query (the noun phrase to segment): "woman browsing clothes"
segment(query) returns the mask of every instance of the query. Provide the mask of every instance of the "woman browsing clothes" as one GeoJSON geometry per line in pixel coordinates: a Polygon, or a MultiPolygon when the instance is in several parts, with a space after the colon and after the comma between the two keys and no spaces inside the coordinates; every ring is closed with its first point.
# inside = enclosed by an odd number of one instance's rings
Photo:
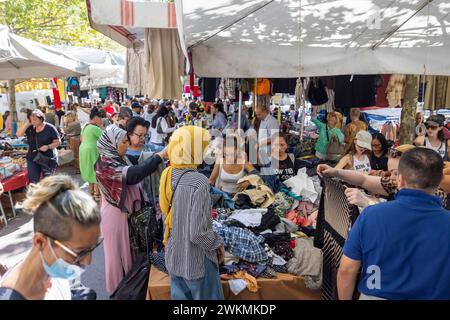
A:
{"type": "Polygon", "coordinates": [[[350,147],[350,152],[343,156],[338,163],[335,168],[340,169],[353,170],[361,172],[370,173],[371,169],[370,160],[372,138],[371,134],[367,131],[359,131],[353,141],[350,147]]]}

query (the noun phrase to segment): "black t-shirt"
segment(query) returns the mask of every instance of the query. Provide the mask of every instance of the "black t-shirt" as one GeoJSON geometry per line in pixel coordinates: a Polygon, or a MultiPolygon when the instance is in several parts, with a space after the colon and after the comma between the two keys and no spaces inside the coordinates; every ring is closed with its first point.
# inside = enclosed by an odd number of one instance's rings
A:
{"type": "Polygon", "coordinates": [[[289,156],[284,160],[280,161],[279,160],[279,164],[278,168],[273,168],[275,172],[278,176],[282,183],[292,177],[296,176],[299,169],[303,168],[305,166],[300,160],[296,159],[295,158],[294,162],[294,164],[289,156]]]}
{"type": "Polygon", "coordinates": [[[377,170],[388,171],[388,167],[387,164],[388,162],[388,158],[385,156],[378,158],[374,155],[372,154],[370,158],[370,163],[372,171],[373,170],[377,170]]]}
{"type": "Polygon", "coordinates": [[[17,291],[13,289],[4,287],[0,287],[0,300],[26,300],[24,296],[17,291]]]}
{"type": "MultiPolygon", "coordinates": [[[[27,154],[27,158],[31,160],[36,156],[36,150],[43,146],[51,144],[55,140],[60,139],[59,135],[56,128],[52,125],[48,123],[45,123],[44,130],[38,133],[36,133],[34,126],[29,126],[25,132],[29,146],[29,149],[27,154]],[[36,134],[37,138],[38,146],[36,146],[36,134]]],[[[42,153],[45,155],[52,158],[56,159],[56,150],[52,149],[42,153]]]]}

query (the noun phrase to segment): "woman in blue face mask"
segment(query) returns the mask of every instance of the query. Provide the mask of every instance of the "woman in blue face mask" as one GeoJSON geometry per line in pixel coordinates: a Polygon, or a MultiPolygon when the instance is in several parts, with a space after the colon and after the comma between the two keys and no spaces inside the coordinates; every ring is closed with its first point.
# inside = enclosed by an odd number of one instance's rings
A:
{"type": "Polygon", "coordinates": [[[90,196],[81,190],[69,176],[61,175],[55,175],[43,179],[39,184],[30,186],[26,199],[22,205],[23,210],[34,216],[34,232],[32,249],[26,258],[6,272],[0,282],[0,300],[11,300],[28,299],[32,300],[49,299],[71,299],[70,280],[78,279],[84,271],[85,266],[91,263],[91,253],[100,243],[100,214],[98,206],[90,196]]]}

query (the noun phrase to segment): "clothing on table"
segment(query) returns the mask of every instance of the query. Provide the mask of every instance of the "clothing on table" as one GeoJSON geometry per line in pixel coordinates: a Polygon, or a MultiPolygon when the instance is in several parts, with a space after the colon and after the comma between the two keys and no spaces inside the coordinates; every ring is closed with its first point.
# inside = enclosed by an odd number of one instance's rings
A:
{"type": "Polygon", "coordinates": [[[363,158],[364,159],[360,160],[354,155],[352,155],[353,164],[353,168],[351,168],[355,171],[361,172],[368,173],[371,171],[371,167],[370,158],[365,154],[363,154],[363,158]]]}
{"type": "Polygon", "coordinates": [[[226,207],[227,208],[235,210],[235,204],[233,200],[231,198],[229,194],[212,186],[211,187],[210,192],[212,197],[214,195],[220,196],[223,198],[223,202],[226,207]]]}
{"type": "Polygon", "coordinates": [[[300,169],[306,166],[299,160],[294,157],[294,155],[290,154],[289,154],[286,159],[282,160],[278,160],[278,168],[273,168],[275,172],[278,176],[281,182],[283,182],[296,175],[299,169],[300,169]]]}
{"type": "MultiPolygon", "coordinates": [[[[237,271],[236,273],[231,276],[232,277],[235,279],[241,279],[245,281],[247,285],[247,289],[251,292],[258,292],[258,284],[256,278],[244,271],[237,271]]],[[[226,279],[227,279],[227,277],[223,277],[226,279]]]]}
{"type": "Polygon", "coordinates": [[[267,209],[246,209],[244,210],[237,210],[227,219],[230,219],[238,221],[245,225],[247,227],[257,227],[261,225],[261,221],[263,216],[267,213],[267,209]]]}
{"type": "Polygon", "coordinates": [[[277,215],[281,218],[284,218],[285,214],[290,210],[291,210],[295,200],[288,196],[283,192],[279,192],[275,194],[275,200],[273,205],[275,209],[274,210],[277,215]]]}
{"type": "Polygon", "coordinates": [[[316,118],[313,118],[311,121],[315,124],[317,128],[319,133],[319,137],[315,145],[315,147],[316,151],[323,155],[327,155],[327,148],[333,134],[337,137],[340,143],[344,143],[344,136],[342,132],[337,128],[331,128],[333,129],[328,128],[328,125],[322,122],[316,118]]]}
{"type": "Polygon", "coordinates": [[[234,205],[236,209],[247,209],[256,208],[257,206],[253,204],[250,198],[247,194],[236,194],[236,195],[233,200],[234,201],[234,205]]]}
{"type": "Polygon", "coordinates": [[[101,135],[103,131],[97,126],[92,124],[87,124],[83,129],[81,133],[82,139],[81,144],[79,148],[80,168],[81,176],[84,181],[90,183],[97,183],[96,175],[94,166],[97,161],[99,157],[99,151],[97,147],[97,142],[101,135]]]}
{"type": "Polygon", "coordinates": [[[236,201],[239,195],[244,194],[249,196],[253,204],[262,208],[266,208],[271,205],[274,201],[274,195],[271,189],[264,184],[259,176],[255,175],[250,175],[238,180],[238,184],[245,182],[249,182],[254,188],[250,189],[237,193],[233,199],[236,201]]]}
{"type": "Polygon", "coordinates": [[[322,274],[323,258],[322,251],[319,249],[314,247],[312,240],[305,238],[298,238],[295,240],[294,257],[287,262],[287,266],[289,273],[304,277],[306,287],[315,290],[320,289],[322,285],[322,274]]]}
{"type": "Polygon", "coordinates": [[[255,234],[248,230],[236,227],[228,227],[214,221],[213,226],[214,232],[223,238],[225,250],[238,257],[246,261],[258,263],[267,261],[268,257],[263,245],[265,239],[261,236],[256,236],[255,234]]]}
{"type": "Polygon", "coordinates": [[[273,231],[277,228],[276,227],[280,222],[280,217],[277,216],[272,208],[273,207],[269,207],[269,210],[262,216],[260,225],[254,227],[250,227],[248,228],[256,234],[260,234],[264,231],[269,230],[273,231]]]}
{"type": "Polygon", "coordinates": [[[281,233],[288,233],[295,232],[298,230],[298,226],[296,224],[289,220],[285,218],[281,217],[280,219],[280,223],[275,226],[274,234],[281,233]]]}
{"type": "Polygon", "coordinates": [[[372,169],[373,170],[378,170],[387,171],[388,169],[387,165],[388,159],[386,155],[380,156],[382,157],[376,157],[372,152],[370,159],[370,166],[372,169]]]}
{"type": "Polygon", "coordinates": [[[450,227],[450,215],[448,210],[443,209],[439,198],[418,190],[402,189],[397,194],[395,200],[374,206],[367,207],[361,214],[352,228],[344,247],[344,255],[354,260],[361,261],[362,267],[362,276],[357,290],[365,295],[397,300],[409,300],[434,299],[445,300],[450,299],[450,291],[448,285],[450,281],[450,257],[447,251],[441,248],[450,248],[450,239],[447,234],[450,227]],[[368,287],[374,275],[373,266],[377,266],[379,285],[368,287]]]}
{"type": "Polygon", "coordinates": [[[232,279],[228,280],[230,290],[234,293],[233,294],[237,295],[247,288],[247,283],[245,280],[241,279],[232,279]]]}
{"type": "Polygon", "coordinates": [[[346,126],[344,130],[345,142],[348,145],[352,143],[355,138],[357,133],[360,131],[367,131],[367,124],[364,122],[360,120],[356,120],[356,121],[350,123],[346,126]]]}
{"type": "Polygon", "coordinates": [[[174,300],[224,300],[223,289],[220,281],[220,277],[217,264],[211,261],[206,256],[202,262],[204,266],[204,275],[200,278],[189,280],[179,276],[170,273],[170,280],[171,298],[174,300]]]}

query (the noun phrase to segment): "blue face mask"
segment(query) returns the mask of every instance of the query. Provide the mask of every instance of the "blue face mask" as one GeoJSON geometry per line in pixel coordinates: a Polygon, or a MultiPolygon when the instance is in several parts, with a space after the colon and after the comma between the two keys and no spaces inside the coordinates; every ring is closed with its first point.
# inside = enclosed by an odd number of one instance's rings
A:
{"type": "Polygon", "coordinates": [[[42,252],[40,252],[40,256],[43,264],[44,269],[48,275],[52,278],[59,278],[68,280],[72,280],[80,277],[85,270],[85,269],[79,266],[70,264],[61,258],[57,257],[51,245],[49,239],[49,246],[52,253],[57,260],[50,266],[46,263],[43,257],[42,252]]]}

